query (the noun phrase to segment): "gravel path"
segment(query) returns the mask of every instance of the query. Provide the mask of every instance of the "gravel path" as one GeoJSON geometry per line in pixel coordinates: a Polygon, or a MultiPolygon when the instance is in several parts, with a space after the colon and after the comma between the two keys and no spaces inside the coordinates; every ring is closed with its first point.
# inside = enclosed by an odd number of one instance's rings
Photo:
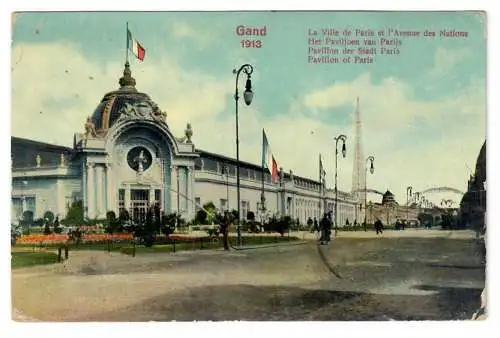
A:
{"type": "Polygon", "coordinates": [[[469,319],[478,306],[481,291],[484,286],[484,269],[478,256],[476,240],[455,238],[451,235],[422,238],[404,237],[360,238],[337,237],[329,246],[322,246],[323,260],[315,244],[227,252],[219,251],[195,251],[172,254],[145,254],[132,257],[113,253],[90,251],[72,252],[68,261],[62,264],[15,270],[12,275],[13,304],[19,310],[12,313],[17,320],[69,321],[262,320],[370,320],[469,319]]]}

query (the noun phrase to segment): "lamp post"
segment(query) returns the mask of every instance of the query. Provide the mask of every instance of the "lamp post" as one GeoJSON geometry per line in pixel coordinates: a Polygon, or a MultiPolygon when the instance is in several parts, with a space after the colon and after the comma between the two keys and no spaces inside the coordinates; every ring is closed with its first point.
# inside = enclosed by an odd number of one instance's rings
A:
{"type": "Polygon", "coordinates": [[[409,199],[412,195],[412,189],[414,189],[410,186],[408,186],[406,190],[407,192],[407,216],[406,221],[409,222],[409,211],[410,201],[409,199]]]}
{"type": "Polygon", "coordinates": [[[236,149],[237,161],[236,165],[237,187],[237,209],[238,213],[237,222],[237,242],[239,247],[241,244],[241,237],[240,220],[241,216],[240,187],[240,172],[239,149],[239,139],[238,106],[239,95],[238,92],[238,84],[239,76],[242,71],[247,75],[247,78],[243,97],[246,105],[248,106],[251,104],[253,97],[251,82],[251,75],[253,72],[253,67],[249,64],[243,64],[238,70],[234,69],[232,74],[236,74],[235,91],[234,97],[235,101],[236,129],[236,149]]]}
{"type": "Polygon", "coordinates": [[[367,219],[366,215],[367,201],[367,173],[368,167],[367,169],[367,164],[370,163],[370,173],[373,174],[374,172],[374,156],[369,156],[366,158],[365,165],[365,177],[364,201],[365,210],[364,219],[364,229],[365,233],[367,231],[366,224],[367,219]]]}
{"type": "Polygon", "coordinates": [[[338,178],[338,174],[337,170],[338,166],[338,145],[339,141],[342,141],[342,154],[345,159],[346,155],[346,144],[345,144],[347,137],[342,134],[334,138],[335,142],[335,230],[337,230],[338,226],[338,217],[337,213],[338,209],[338,187],[337,182],[338,178]]]}

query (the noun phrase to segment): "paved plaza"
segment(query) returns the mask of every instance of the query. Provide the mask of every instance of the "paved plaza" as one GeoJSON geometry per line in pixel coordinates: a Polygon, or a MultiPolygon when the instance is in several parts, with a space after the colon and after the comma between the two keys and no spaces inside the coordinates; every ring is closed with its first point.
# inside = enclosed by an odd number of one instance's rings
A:
{"type": "Polygon", "coordinates": [[[282,246],[226,252],[220,250],[181,252],[173,254],[145,254],[134,257],[104,252],[72,252],[69,260],[63,264],[14,270],[12,276],[14,317],[19,320],[64,321],[120,321],[265,320],[452,320],[469,319],[480,304],[480,296],[485,280],[485,268],[480,253],[480,245],[472,232],[406,231],[400,232],[387,232],[378,237],[371,232],[341,233],[329,246],[318,246],[311,240],[301,245],[282,246]]]}

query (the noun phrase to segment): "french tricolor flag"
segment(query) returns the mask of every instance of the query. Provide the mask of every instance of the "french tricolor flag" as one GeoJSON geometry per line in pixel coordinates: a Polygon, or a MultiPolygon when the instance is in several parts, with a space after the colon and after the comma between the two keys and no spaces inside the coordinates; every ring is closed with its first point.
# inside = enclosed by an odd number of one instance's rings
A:
{"type": "Polygon", "coordinates": [[[127,27],[127,49],[128,49],[141,61],[145,60],[144,59],[146,50],[142,46],[137,40],[133,39],[131,32],[129,31],[127,27]]]}
{"type": "Polygon", "coordinates": [[[278,165],[272,154],[267,138],[267,137],[265,132],[263,128],[263,137],[262,160],[262,168],[266,168],[270,171],[273,183],[277,182],[278,178],[278,165]]]}

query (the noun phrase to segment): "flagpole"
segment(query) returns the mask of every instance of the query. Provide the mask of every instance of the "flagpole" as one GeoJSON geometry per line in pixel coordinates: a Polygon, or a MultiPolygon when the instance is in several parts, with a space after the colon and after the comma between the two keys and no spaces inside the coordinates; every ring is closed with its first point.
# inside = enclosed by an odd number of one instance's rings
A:
{"type": "Polygon", "coordinates": [[[322,198],[323,190],[322,171],[323,171],[321,158],[321,154],[319,154],[319,181],[320,185],[319,194],[319,204],[320,214],[319,216],[321,219],[322,215],[321,211],[322,205],[322,198]]]}
{"type": "Polygon", "coordinates": [[[126,63],[130,62],[129,61],[128,59],[129,43],[129,39],[128,34],[129,36],[128,32],[129,32],[128,26],[128,22],[126,22],[126,63]]]}
{"type": "Polygon", "coordinates": [[[264,166],[265,157],[264,150],[264,142],[265,132],[263,128],[262,133],[262,156],[261,165],[262,169],[261,178],[261,202],[262,220],[264,215],[265,209],[265,201],[264,182],[265,169],[264,166]]]}

